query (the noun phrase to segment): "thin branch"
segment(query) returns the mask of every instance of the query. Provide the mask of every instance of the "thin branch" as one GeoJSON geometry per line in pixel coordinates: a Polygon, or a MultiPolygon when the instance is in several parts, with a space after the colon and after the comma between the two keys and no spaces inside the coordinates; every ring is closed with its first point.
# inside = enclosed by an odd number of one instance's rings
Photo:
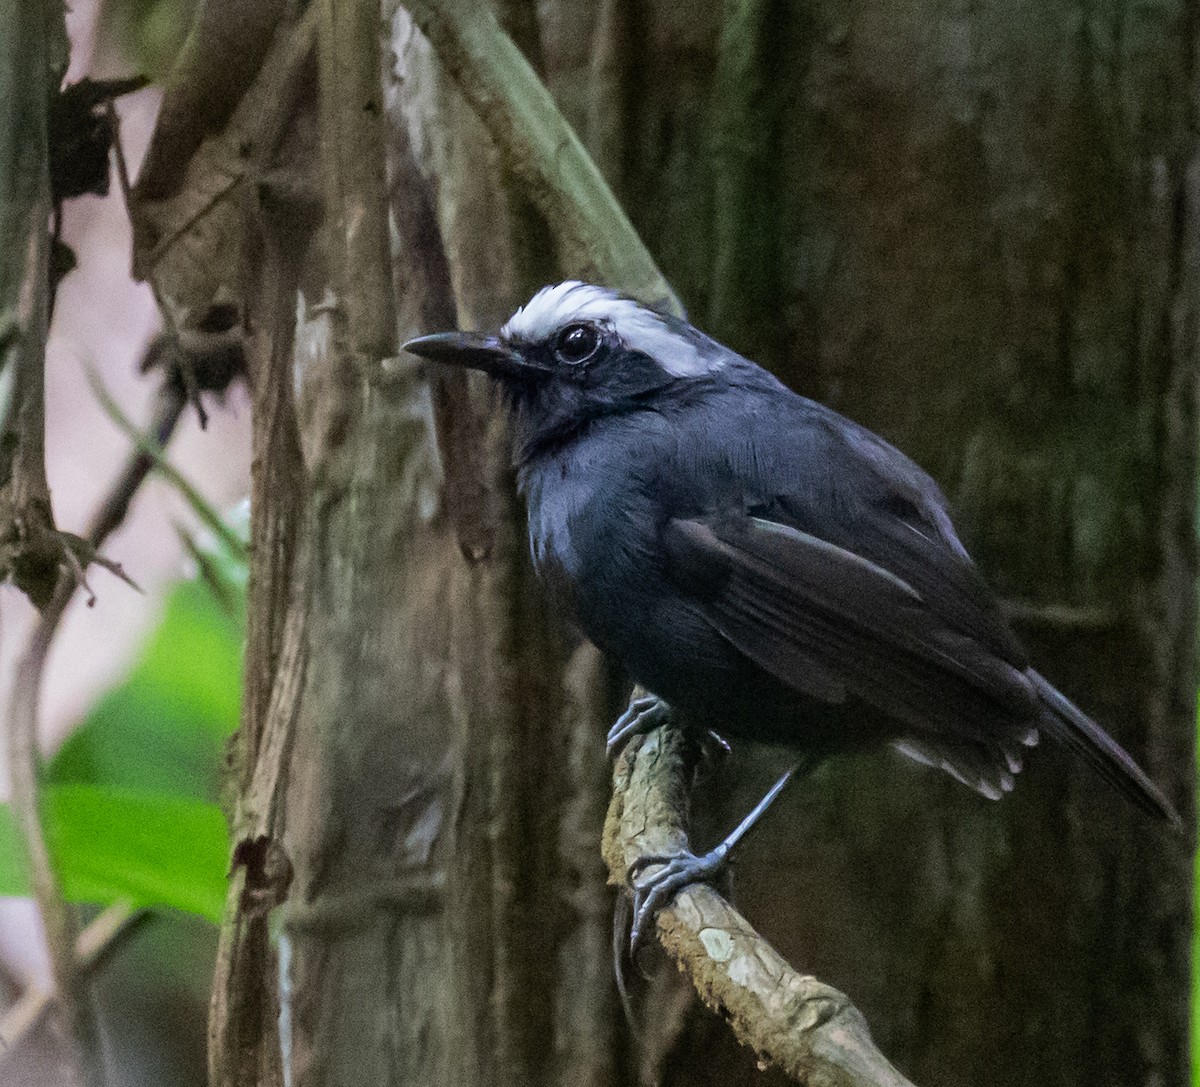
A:
{"type": "Polygon", "coordinates": [[[682,307],[580,141],[558,109],[548,91],[509,36],[503,32],[490,6],[480,0],[404,0],[406,7],[494,139],[508,168],[518,177],[562,244],[559,256],[571,273],[616,286],[644,300],[682,313],[682,307]]]}
{"type": "MultiPolygon", "coordinates": [[[[114,102],[111,98],[107,104],[108,115],[113,134],[112,148],[125,211],[130,223],[134,225],[134,197],[130,174],[120,135],[120,120],[114,102]]],[[[180,340],[180,328],[173,309],[168,303],[159,285],[157,277],[152,270],[147,275],[146,280],[150,288],[163,322],[165,336],[170,343],[178,344],[180,340]]],[[[193,405],[201,430],[207,429],[208,416],[200,397],[200,391],[193,368],[184,363],[179,366],[179,376],[186,394],[187,402],[193,405]]]]}
{"type": "MultiPolygon", "coordinates": [[[[118,902],[108,907],[83,929],[75,943],[75,952],[81,973],[91,975],[104,966],[121,944],[153,915],[149,911],[135,908],[124,902],[118,902]]],[[[30,989],[8,1009],[0,1020],[0,1060],[17,1050],[21,1044],[41,1023],[55,1005],[56,998],[53,990],[30,989]]]]}
{"type": "Polygon", "coordinates": [[[103,1087],[104,1075],[102,1048],[88,980],[74,951],[79,932],[73,909],[68,905],[56,873],[40,819],[39,786],[39,758],[36,748],[38,704],[45,662],[60,621],[77,585],[71,572],[61,572],[52,597],[37,620],[29,642],[18,663],[8,712],[8,730],[11,807],[25,849],[31,885],[45,932],[55,991],[82,1087],[103,1087]]]}
{"type": "MultiPolygon", "coordinates": [[[[657,917],[658,933],[663,946],[690,978],[704,1002],[724,1015],[739,1041],[753,1048],[764,1065],[775,1065],[801,1083],[835,1087],[913,1087],[874,1047],[865,1019],[845,995],[814,978],[797,973],[718,892],[705,884],[682,890],[657,917]]],[[[611,882],[623,887],[631,865],[639,858],[688,848],[684,817],[690,773],[686,751],[688,741],[680,731],[667,725],[630,744],[614,768],[614,793],[605,829],[604,852],[611,882]]]]}
{"type": "Polygon", "coordinates": [[[141,432],[123,412],[105,388],[95,372],[89,371],[89,379],[95,395],[105,411],[114,422],[132,441],[138,453],[148,458],[152,465],[184,498],[200,520],[215,535],[234,557],[247,558],[247,547],[234,531],[229,528],[199,492],[165,456],[162,448],[155,436],[141,432]]]}
{"type": "MultiPolygon", "coordinates": [[[[94,514],[86,537],[95,548],[124,521],[133,498],[154,465],[154,457],[140,448],[135,448],[125,467],[94,514]]],[[[175,383],[168,379],[164,381],[159,393],[154,420],[146,432],[146,440],[160,450],[167,444],[181,417],[186,400],[177,394],[175,383]]]]}

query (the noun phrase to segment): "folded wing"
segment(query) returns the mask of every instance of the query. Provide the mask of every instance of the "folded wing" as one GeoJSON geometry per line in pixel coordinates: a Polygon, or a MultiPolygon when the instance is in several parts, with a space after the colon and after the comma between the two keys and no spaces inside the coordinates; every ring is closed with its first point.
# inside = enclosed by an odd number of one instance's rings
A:
{"type": "Polygon", "coordinates": [[[868,545],[853,551],[788,523],[747,513],[671,521],[664,531],[672,576],[684,585],[708,619],[732,645],[789,688],[832,703],[854,698],[883,712],[903,725],[892,745],[911,758],[940,768],[993,800],[1011,789],[1021,766],[1022,748],[1036,743],[1039,727],[1082,757],[1096,772],[1145,811],[1178,823],[1171,805],[1133,760],[1114,740],[1032,669],[999,616],[965,556],[928,533],[897,522],[861,535],[868,545]],[[890,570],[867,555],[886,555],[893,559],[890,570]]]}
{"type": "Polygon", "coordinates": [[[666,530],[667,549],[676,581],[689,583],[704,612],[728,641],[787,686],[828,701],[842,701],[849,695],[883,711],[922,735],[1019,746],[1028,740],[1037,694],[1022,670],[995,653],[989,646],[950,624],[909,581],[868,558],[790,525],[741,513],[708,519],[674,520],[666,530]]]}

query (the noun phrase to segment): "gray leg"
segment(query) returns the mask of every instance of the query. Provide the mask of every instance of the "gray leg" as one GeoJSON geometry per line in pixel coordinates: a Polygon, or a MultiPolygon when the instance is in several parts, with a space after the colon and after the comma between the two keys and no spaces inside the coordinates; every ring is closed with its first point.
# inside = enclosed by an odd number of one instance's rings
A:
{"type": "Polygon", "coordinates": [[[671,716],[671,708],[655,695],[647,695],[631,699],[628,707],[620,716],[607,734],[607,754],[611,759],[625,743],[633,736],[646,733],[667,722],[671,716]]]}
{"type": "Polygon", "coordinates": [[[679,890],[694,883],[711,881],[726,866],[731,852],[765,813],[795,775],[811,763],[805,759],[785,772],[765,795],[726,838],[712,850],[700,857],[689,852],[641,857],[631,865],[628,876],[633,898],[633,918],[630,933],[630,954],[635,955],[658,911],[668,904],[679,890]],[[638,872],[655,865],[663,865],[662,869],[641,882],[637,881],[638,872]]]}

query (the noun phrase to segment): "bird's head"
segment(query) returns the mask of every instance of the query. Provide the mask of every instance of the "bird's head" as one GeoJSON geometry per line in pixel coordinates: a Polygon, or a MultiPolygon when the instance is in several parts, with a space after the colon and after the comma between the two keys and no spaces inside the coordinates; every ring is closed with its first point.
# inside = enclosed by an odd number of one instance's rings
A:
{"type": "Polygon", "coordinates": [[[655,397],[678,385],[708,378],[722,368],[731,353],[683,320],[655,310],[615,291],[577,281],[569,281],[544,288],[506,322],[497,335],[471,332],[438,333],[406,342],[404,349],[428,359],[482,370],[496,379],[518,415],[518,444],[526,446],[570,431],[599,416],[644,408],[655,397]]]}

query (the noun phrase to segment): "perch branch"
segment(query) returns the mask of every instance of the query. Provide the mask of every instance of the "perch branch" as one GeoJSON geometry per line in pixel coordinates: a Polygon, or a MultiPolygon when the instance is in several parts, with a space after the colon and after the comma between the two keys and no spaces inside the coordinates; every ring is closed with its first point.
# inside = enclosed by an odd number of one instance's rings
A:
{"type": "Polygon", "coordinates": [[[579,139],[524,56],[501,27],[490,7],[479,0],[405,0],[405,6],[492,136],[508,168],[518,177],[562,244],[560,255],[572,273],[617,287],[641,299],[682,313],[681,305],[579,139]]]}
{"type": "MultiPolygon", "coordinates": [[[[800,1083],[832,1087],[912,1087],[873,1045],[866,1021],[845,995],[812,977],[797,973],[718,892],[706,885],[695,885],[680,892],[658,916],[657,927],[662,946],[691,980],[705,1003],[725,1016],[739,1041],[755,1050],[763,1066],[775,1065],[800,1083]]],[[[614,793],[607,817],[603,848],[611,882],[623,887],[631,864],[638,858],[688,848],[685,825],[689,771],[684,734],[667,725],[628,745],[614,769],[614,793]]]]}

